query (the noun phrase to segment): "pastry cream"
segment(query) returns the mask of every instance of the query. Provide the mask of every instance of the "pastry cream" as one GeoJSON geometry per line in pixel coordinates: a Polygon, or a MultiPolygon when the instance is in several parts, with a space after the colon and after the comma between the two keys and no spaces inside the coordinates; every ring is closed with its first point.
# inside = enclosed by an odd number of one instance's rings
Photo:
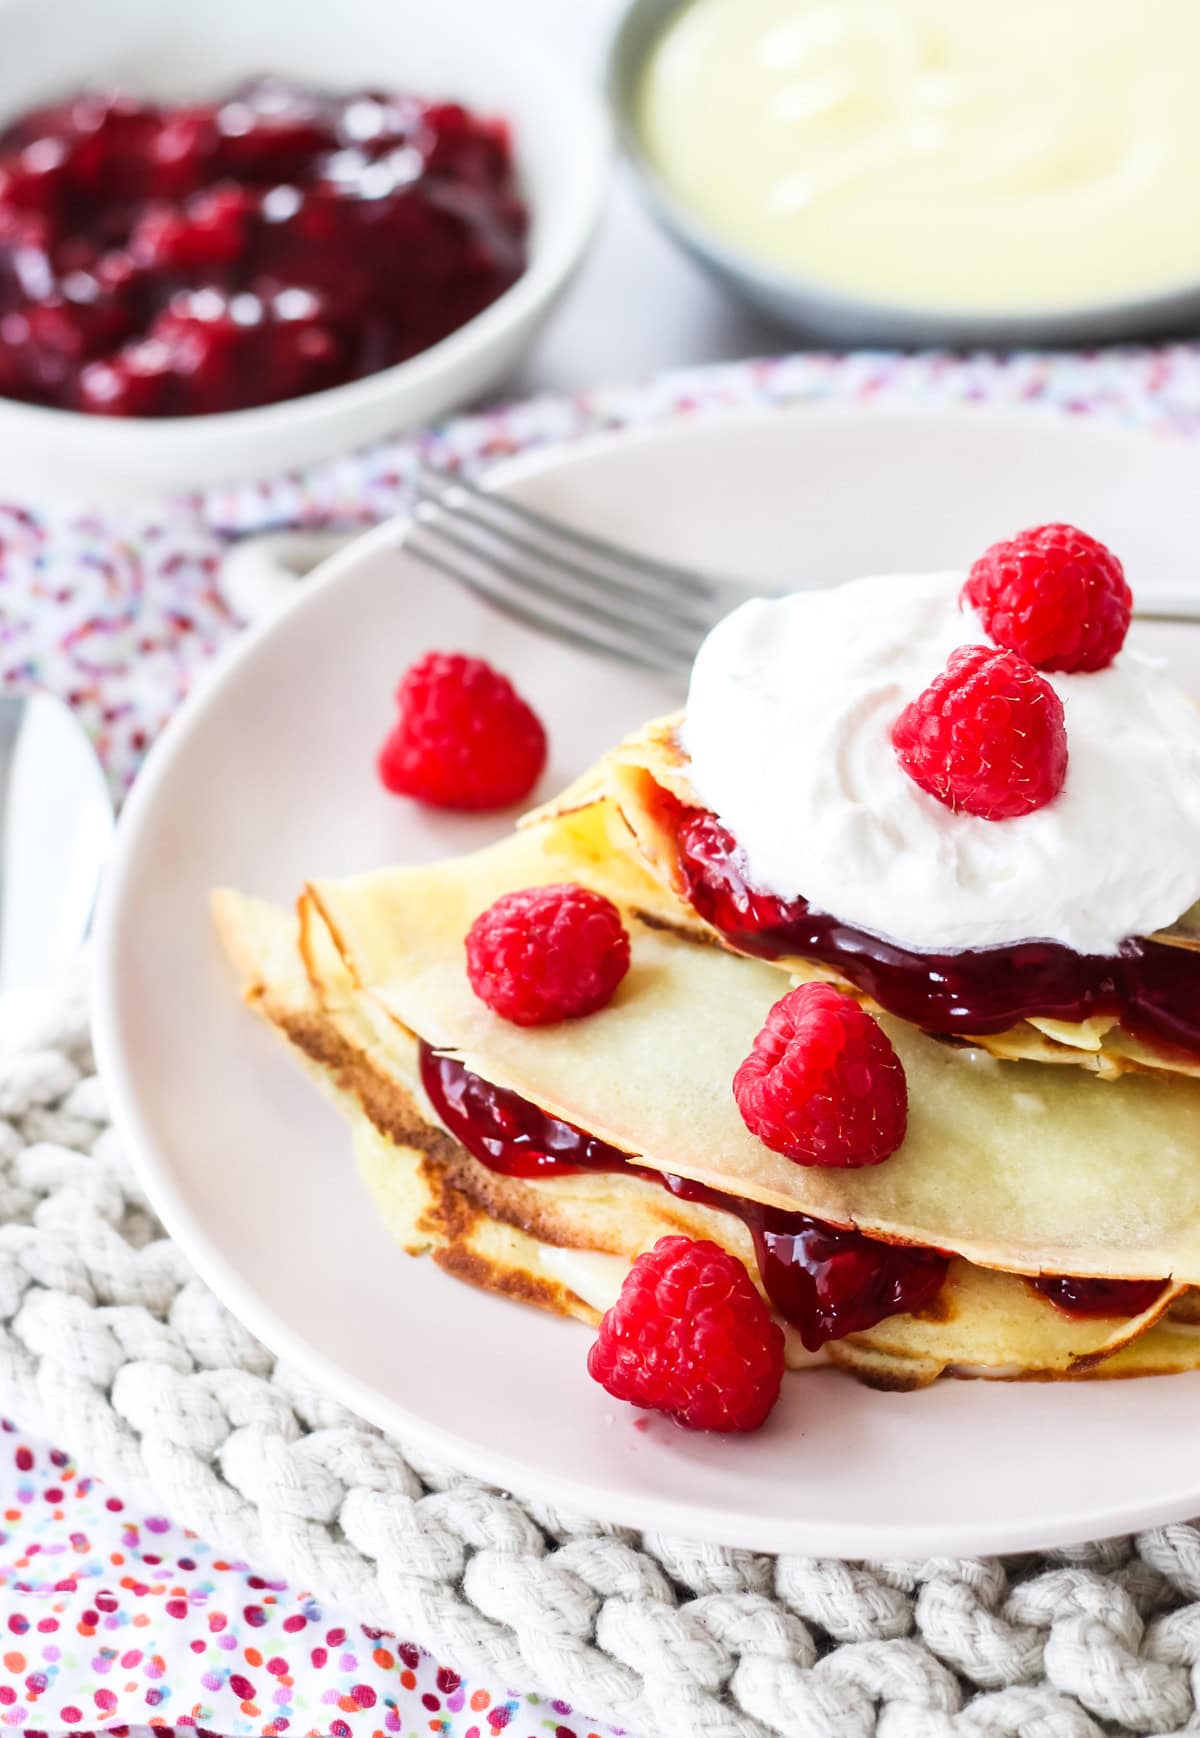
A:
{"type": "Polygon", "coordinates": [[[1200,279],[1200,114],[1195,70],[1200,61],[1200,7],[1195,0],[750,0],[693,0],[669,24],[649,57],[639,95],[639,125],[650,156],[668,187],[709,226],[764,262],[861,299],[983,311],[1048,310],[1182,287],[1200,279]]]}

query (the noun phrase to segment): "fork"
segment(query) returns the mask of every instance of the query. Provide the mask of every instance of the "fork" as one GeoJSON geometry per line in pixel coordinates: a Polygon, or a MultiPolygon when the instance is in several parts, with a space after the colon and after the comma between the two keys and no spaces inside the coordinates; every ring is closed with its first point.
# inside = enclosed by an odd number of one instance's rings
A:
{"type": "Polygon", "coordinates": [[[755,592],[753,585],[644,555],[589,532],[585,532],[464,477],[422,461],[417,470],[412,527],[404,541],[405,552],[523,623],[581,648],[656,671],[678,674],[688,670],[703,639],[718,620],[755,592]]]}
{"type": "MultiPolygon", "coordinates": [[[[647,669],[676,676],[687,672],[704,637],[725,614],[762,589],[751,580],[712,574],[638,552],[595,534],[581,530],[460,474],[421,459],[416,466],[410,524],[402,542],[407,555],[526,625],[579,648],[647,669]]],[[[1133,612],[1140,620],[1200,624],[1200,591],[1148,592],[1141,588],[1133,612]]],[[[298,579],[307,565],[340,545],[340,537],[284,533],[276,537],[275,569],[298,579]]],[[[263,578],[254,551],[273,540],[262,537],[230,555],[225,572],[237,591],[242,575],[263,578]]]]}

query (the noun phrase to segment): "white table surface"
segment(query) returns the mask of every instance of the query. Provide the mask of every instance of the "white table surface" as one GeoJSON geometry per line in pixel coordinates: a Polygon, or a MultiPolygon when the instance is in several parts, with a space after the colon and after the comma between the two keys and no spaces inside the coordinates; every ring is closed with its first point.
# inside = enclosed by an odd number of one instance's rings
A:
{"type": "MultiPolygon", "coordinates": [[[[743,309],[705,277],[660,231],[642,208],[627,165],[616,167],[608,213],[589,260],[525,365],[504,390],[506,396],[632,381],[669,367],[769,353],[789,348],[788,334],[743,309]]],[[[541,35],[598,87],[604,44],[622,0],[476,0],[490,10],[506,7],[524,27],[541,35]]]]}

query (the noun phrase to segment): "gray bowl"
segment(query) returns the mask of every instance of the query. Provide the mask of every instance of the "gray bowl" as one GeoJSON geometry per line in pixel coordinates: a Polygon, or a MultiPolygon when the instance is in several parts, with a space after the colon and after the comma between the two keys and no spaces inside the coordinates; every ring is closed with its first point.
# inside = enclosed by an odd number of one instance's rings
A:
{"type": "Polygon", "coordinates": [[[667,232],[708,271],[744,301],[808,339],[845,347],[875,346],[972,348],[1094,344],[1181,331],[1200,326],[1200,283],[1151,296],[1039,311],[963,311],[870,301],[835,292],[748,255],[710,228],[665,185],[648,156],[635,118],[638,88],[649,51],[672,17],[690,0],[626,0],[609,43],[605,79],[607,95],[615,125],[649,208],[667,232]]]}

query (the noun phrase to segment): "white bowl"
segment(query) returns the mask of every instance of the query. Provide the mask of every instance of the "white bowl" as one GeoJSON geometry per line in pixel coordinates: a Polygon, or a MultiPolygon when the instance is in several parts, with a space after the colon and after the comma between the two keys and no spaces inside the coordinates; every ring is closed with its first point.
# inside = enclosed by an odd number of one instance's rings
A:
{"type": "Polygon", "coordinates": [[[510,24],[506,31],[487,0],[212,0],[7,0],[0,8],[0,123],[35,104],[85,86],[120,85],[170,100],[219,95],[246,78],[270,72],[328,88],[387,87],[458,100],[511,121],[519,169],[532,215],[529,264],[523,276],[490,307],[446,339],[410,360],[348,384],[262,408],[188,418],[112,419],[0,400],[0,487],[40,494],[184,489],[293,467],[432,418],[481,394],[514,367],[581,260],[601,210],[609,162],[609,135],[598,101],[553,55],[510,24]]]}

